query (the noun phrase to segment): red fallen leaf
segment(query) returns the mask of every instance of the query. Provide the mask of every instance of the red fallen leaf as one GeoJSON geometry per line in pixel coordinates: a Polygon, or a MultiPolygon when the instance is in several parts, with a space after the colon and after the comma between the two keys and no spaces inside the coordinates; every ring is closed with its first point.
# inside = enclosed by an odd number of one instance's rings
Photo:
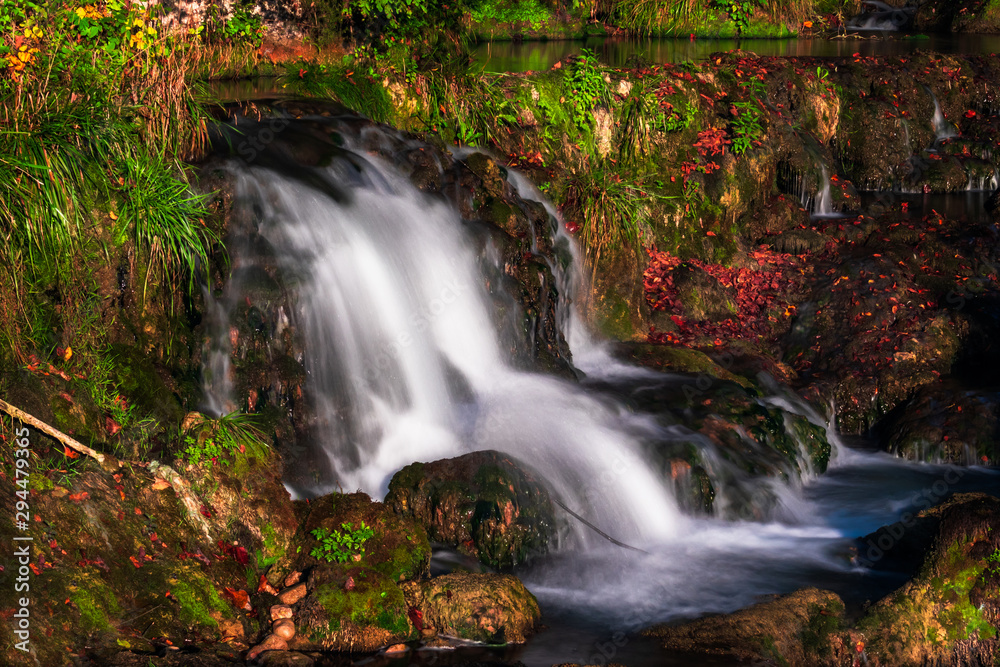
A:
{"type": "Polygon", "coordinates": [[[249,561],[249,556],[247,550],[241,546],[237,546],[233,551],[233,555],[239,564],[244,566],[248,565],[249,561]]]}
{"type": "Polygon", "coordinates": [[[50,549],[55,549],[58,547],[57,543],[58,542],[54,539],[50,541],[49,545],[50,549]]]}
{"type": "Polygon", "coordinates": [[[135,507],[134,509],[134,513],[137,515],[142,515],[142,511],[139,507],[135,507]]]}
{"type": "Polygon", "coordinates": [[[159,541],[158,534],[154,531],[149,535],[151,542],[155,542],[159,541]]]}
{"type": "Polygon", "coordinates": [[[80,502],[87,499],[89,496],[88,492],[84,491],[79,493],[73,494],[69,494],[69,499],[74,502],[80,502]]]}
{"type": "Polygon", "coordinates": [[[277,595],[278,591],[270,584],[265,575],[260,575],[259,583],[257,588],[257,592],[265,592],[272,595],[277,595]]]}
{"type": "Polygon", "coordinates": [[[966,118],[972,118],[976,116],[976,112],[973,110],[969,110],[964,113],[966,118]]]}
{"type": "Polygon", "coordinates": [[[121,426],[113,419],[110,417],[106,417],[105,422],[106,429],[111,435],[115,435],[121,430],[121,426]]]}
{"type": "Polygon", "coordinates": [[[199,510],[200,514],[201,514],[207,518],[211,518],[212,515],[210,510],[206,505],[202,505],[199,510]]]}
{"type": "Polygon", "coordinates": [[[252,606],[249,600],[249,596],[247,592],[243,590],[236,590],[229,587],[225,587],[224,592],[225,597],[231,600],[234,605],[238,608],[247,611],[252,611],[252,606]]]}
{"type": "Polygon", "coordinates": [[[424,627],[422,619],[422,612],[418,609],[414,607],[410,607],[407,613],[409,619],[418,633],[422,633],[424,627]]]}
{"type": "Polygon", "coordinates": [[[29,563],[29,566],[35,575],[37,576],[41,574],[41,569],[34,563],[29,563]]]}
{"type": "Polygon", "coordinates": [[[63,455],[71,459],[75,459],[81,455],[64,445],[63,455]]]}
{"type": "Polygon", "coordinates": [[[707,231],[706,234],[708,236],[716,236],[716,233],[712,231],[707,231]]]}
{"type": "Polygon", "coordinates": [[[139,560],[134,556],[130,556],[129,558],[133,565],[138,569],[142,567],[140,560],[139,560]]]}
{"type": "Polygon", "coordinates": [[[123,490],[123,486],[119,484],[115,487],[118,492],[119,492],[120,496],[123,501],[125,500],[125,495],[123,490]]]}

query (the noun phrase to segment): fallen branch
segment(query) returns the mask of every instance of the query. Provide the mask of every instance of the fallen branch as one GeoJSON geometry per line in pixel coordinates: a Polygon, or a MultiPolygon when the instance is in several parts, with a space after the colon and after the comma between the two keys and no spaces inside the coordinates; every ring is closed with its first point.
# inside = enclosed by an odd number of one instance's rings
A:
{"type": "Polygon", "coordinates": [[[180,498],[186,510],[190,520],[211,540],[211,530],[209,524],[201,513],[202,502],[191,489],[189,484],[180,474],[170,467],[154,460],[148,465],[148,471],[158,476],[169,483],[180,498]]]}
{"type": "Polygon", "coordinates": [[[116,469],[122,465],[116,458],[110,455],[101,453],[87,446],[27,413],[0,399],[0,409],[25,424],[33,427],[58,441],[67,447],[96,460],[104,468],[116,469]]]}

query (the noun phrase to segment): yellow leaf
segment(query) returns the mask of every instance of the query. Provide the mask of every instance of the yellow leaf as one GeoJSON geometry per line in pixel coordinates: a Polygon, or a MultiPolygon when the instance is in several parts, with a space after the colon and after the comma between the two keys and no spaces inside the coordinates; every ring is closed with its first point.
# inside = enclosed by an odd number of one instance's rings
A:
{"type": "Polygon", "coordinates": [[[63,360],[68,362],[72,357],[73,353],[71,346],[67,346],[62,356],[63,360]]]}
{"type": "Polygon", "coordinates": [[[118,220],[118,218],[117,214],[113,211],[112,210],[109,214],[109,217],[114,221],[118,220]]]}

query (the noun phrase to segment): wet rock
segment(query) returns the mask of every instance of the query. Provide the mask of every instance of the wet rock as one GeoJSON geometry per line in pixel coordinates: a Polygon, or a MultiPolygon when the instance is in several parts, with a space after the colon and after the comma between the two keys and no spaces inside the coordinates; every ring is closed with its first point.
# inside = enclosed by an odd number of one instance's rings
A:
{"type": "Polygon", "coordinates": [[[555,524],[552,504],[547,491],[534,473],[508,455],[493,451],[483,451],[430,463],[414,463],[395,474],[390,482],[386,501],[399,515],[413,518],[426,528],[429,538],[476,556],[483,562],[495,568],[510,568],[548,550],[549,535],[555,524]]]}
{"type": "Polygon", "coordinates": [[[659,625],[646,630],[642,634],[657,639],[665,649],[692,654],[727,655],[743,660],[771,660],[793,667],[815,667],[820,664],[828,664],[820,659],[835,652],[841,656],[848,656],[851,649],[843,645],[834,633],[838,628],[844,607],[839,597],[832,592],[809,588],[743,609],[732,614],[712,616],[677,626],[659,625]]]}
{"type": "Polygon", "coordinates": [[[278,597],[283,605],[293,605],[300,601],[307,593],[306,584],[302,583],[285,590],[280,593],[278,597]]]}
{"type": "Polygon", "coordinates": [[[254,647],[247,653],[246,658],[247,662],[253,662],[263,653],[269,651],[285,651],[288,647],[287,643],[284,639],[272,634],[265,637],[263,641],[254,647]]]}
{"type": "Polygon", "coordinates": [[[272,633],[283,640],[288,641],[292,639],[296,633],[295,623],[289,619],[283,619],[275,622],[272,626],[272,633]]]}
{"type": "Polygon", "coordinates": [[[901,526],[907,531],[914,529],[926,533],[937,523],[931,542],[933,546],[927,554],[915,578],[871,607],[856,628],[865,634],[868,654],[886,666],[922,664],[990,664],[997,654],[996,638],[1000,624],[1000,519],[1000,499],[980,494],[958,494],[941,505],[922,512],[901,526]]]}
{"type": "Polygon", "coordinates": [[[288,574],[285,578],[283,583],[285,587],[290,587],[296,585],[299,581],[303,573],[299,571],[293,571],[292,573],[288,574]]]}
{"type": "Polygon", "coordinates": [[[408,606],[419,611],[425,633],[432,632],[488,643],[522,643],[532,631],[540,616],[540,610],[534,597],[513,575],[485,574],[450,574],[424,581],[406,583],[403,588],[408,606]]]}
{"type": "Polygon", "coordinates": [[[996,437],[1000,420],[1000,405],[995,393],[961,389],[952,383],[935,383],[919,388],[915,396],[879,424],[878,430],[887,441],[889,451],[911,460],[960,464],[980,464],[995,461],[1000,457],[996,437]]]}

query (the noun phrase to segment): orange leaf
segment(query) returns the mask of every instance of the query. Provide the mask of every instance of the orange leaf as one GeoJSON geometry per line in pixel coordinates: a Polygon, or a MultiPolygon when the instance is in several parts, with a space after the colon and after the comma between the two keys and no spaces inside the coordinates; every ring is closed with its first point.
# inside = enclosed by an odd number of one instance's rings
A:
{"type": "Polygon", "coordinates": [[[80,502],[87,499],[89,496],[88,492],[84,491],[79,493],[73,494],[69,494],[69,499],[74,502],[80,502]]]}
{"type": "Polygon", "coordinates": [[[63,452],[65,456],[71,459],[75,459],[79,457],[79,453],[75,452],[64,445],[64,452],[63,452]]]}
{"type": "Polygon", "coordinates": [[[163,490],[171,487],[170,483],[160,478],[156,478],[152,486],[152,490],[163,490]]]}
{"type": "Polygon", "coordinates": [[[141,563],[135,556],[131,556],[129,557],[132,563],[137,569],[141,567],[141,563]]]}

